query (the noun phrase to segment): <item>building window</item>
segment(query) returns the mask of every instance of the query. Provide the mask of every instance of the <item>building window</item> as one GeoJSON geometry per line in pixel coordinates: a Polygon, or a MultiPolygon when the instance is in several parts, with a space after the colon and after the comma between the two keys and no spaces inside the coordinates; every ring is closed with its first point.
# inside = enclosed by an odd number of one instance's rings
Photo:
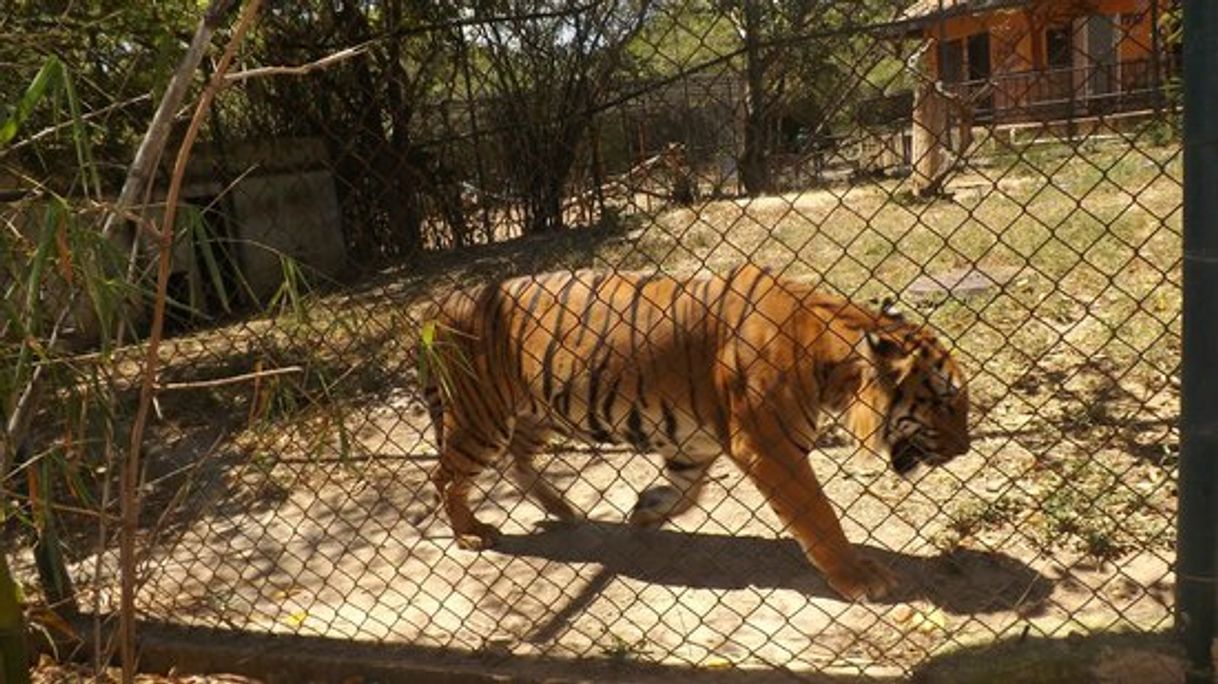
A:
{"type": "Polygon", "coordinates": [[[1047,67],[1051,69],[1063,69],[1072,67],[1074,62],[1073,31],[1069,25],[1063,25],[1046,28],[1045,39],[1047,67]]]}
{"type": "Polygon", "coordinates": [[[983,32],[967,37],[967,47],[968,77],[970,81],[985,80],[991,76],[991,60],[990,37],[989,32],[983,32]]]}
{"type": "Polygon", "coordinates": [[[947,41],[942,44],[942,57],[941,78],[947,84],[959,83],[964,80],[964,47],[961,39],[947,41]]]}

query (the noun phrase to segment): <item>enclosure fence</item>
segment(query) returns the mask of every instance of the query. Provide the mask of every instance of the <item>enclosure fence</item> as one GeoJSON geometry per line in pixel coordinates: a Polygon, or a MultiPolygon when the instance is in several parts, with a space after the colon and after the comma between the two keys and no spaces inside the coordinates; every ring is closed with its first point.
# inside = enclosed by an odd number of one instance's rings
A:
{"type": "MultiPolygon", "coordinates": [[[[198,18],[193,7],[125,10],[101,17],[73,5],[52,19],[37,3],[17,3],[0,41],[0,184],[4,457],[0,473],[6,550],[37,622],[57,613],[113,620],[127,592],[143,628],[192,627],[214,634],[410,649],[437,663],[529,674],[564,665],[609,681],[716,674],[885,678],[974,666],[1002,669],[1001,648],[1053,648],[1056,639],[1121,647],[1105,666],[1204,677],[1213,623],[1213,530],[1205,531],[1212,465],[1180,477],[1185,148],[1210,125],[1185,116],[1216,95],[1181,88],[1187,60],[1213,54],[1213,10],[1194,2],[1187,49],[1178,1],[1065,2],[592,0],[587,2],[400,3],[343,1],[313,5],[271,2],[251,11],[248,36],[234,30],[237,3],[213,3],[216,47],[193,80],[218,86],[189,156],[174,164],[194,107],[184,107],[140,202],[103,233],[158,96],[198,18]],[[1190,616],[1186,658],[1167,640],[1178,610],[1190,616]],[[177,198],[171,245],[157,245],[168,201],[177,198]],[[1191,522],[1192,550],[1177,547],[1177,516],[1191,522]],[[164,336],[153,332],[158,299],[164,307],[164,336]],[[465,484],[477,525],[462,517],[465,484]]],[[[1209,173],[1196,175],[1197,207],[1207,206],[1209,173]]],[[[1212,390],[1197,382],[1199,421],[1212,390]]]]}

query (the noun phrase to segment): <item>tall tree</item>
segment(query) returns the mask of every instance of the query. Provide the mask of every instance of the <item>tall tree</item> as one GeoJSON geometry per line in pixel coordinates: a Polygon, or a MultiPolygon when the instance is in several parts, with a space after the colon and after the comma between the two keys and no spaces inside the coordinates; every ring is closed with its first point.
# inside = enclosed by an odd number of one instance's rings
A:
{"type": "Polygon", "coordinates": [[[774,52],[763,51],[762,43],[768,33],[764,26],[760,0],[742,0],[738,23],[740,35],[745,47],[745,61],[746,85],[743,150],[738,166],[740,180],[749,195],[754,196],[770,192],[772,188],[768,158],[772,147],[767,123],[774,98],[768,91],[767,72],[772,66],[774,52]]]}
{"type": "Polygon", "coordinates": [[[506,176],[523,206],[525,232],[542,232],[560,229],[564,224],[562,202],[567,183],[598,106],[603,104],[622,63],[627,43],[646,23],[652,4],[650,0],[602,0],[590,3],[579,0],[486,0],[475,4],[472,41],[482,59],[502,140],[506,176]]]}
{"type": "Polygon", "coordinates": [[[725,9],[736,26],[744,57],[744,75],[746,87],[743,144],[739,165],[739,178],[748,195],[759,195],[775,190],[771,157],[793,132],[782,124],[784,119],[801,118],[799,133],[808,138],[825,135],[832,120],[853,116],[853,105],[884,86],[873,82],[875,68],[889,58],[885,37],[869,29],[878,20],[891,17],[908,2],[901,0],[864,0],[847,4],[830,0],[727,0],[725,9]]]}

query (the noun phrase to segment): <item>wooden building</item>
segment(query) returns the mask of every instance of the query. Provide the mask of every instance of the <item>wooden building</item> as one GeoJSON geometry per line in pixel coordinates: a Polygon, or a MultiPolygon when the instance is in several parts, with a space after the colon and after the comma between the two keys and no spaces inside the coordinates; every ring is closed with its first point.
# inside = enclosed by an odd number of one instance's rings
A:
{"type": "Polygon", "coordinates": [[[1078,120],[1153,109],[1163,106],[1164,85],[1179,72],[1180,44],[1170,20],[1178,12],[1176,0],[918,0],[903,16],[905,37],[925,41],[921,70],[927,77],[915,95],[913,156],[916,175],[932,185],[942,146],[967,144],[968,132],[951,143],[948,131],[980,124],[1000,125],[1027,124],[1050,126],[1065,122],[1072,132],[1078,120]]]}

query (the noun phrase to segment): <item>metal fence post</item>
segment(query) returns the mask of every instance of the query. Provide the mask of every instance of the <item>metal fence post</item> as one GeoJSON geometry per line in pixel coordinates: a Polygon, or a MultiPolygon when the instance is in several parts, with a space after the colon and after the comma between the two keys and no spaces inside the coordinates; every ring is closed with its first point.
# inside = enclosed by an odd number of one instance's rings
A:
{"type": "Polygon", "coordinates": [[[1218,120],[1218,69],[1218,4],[1210,0],[1186,0],[1184,7],[1184,187],[1183,338],[1180,472],[1179,476],[1178,597],[1177,621],[1190,663],[1189,682],[1213,681],[1214,672],[1211,655],[1218,614],[1218,383],[1213,375],[1218,365],[1218,197],[1218,120]]]}

